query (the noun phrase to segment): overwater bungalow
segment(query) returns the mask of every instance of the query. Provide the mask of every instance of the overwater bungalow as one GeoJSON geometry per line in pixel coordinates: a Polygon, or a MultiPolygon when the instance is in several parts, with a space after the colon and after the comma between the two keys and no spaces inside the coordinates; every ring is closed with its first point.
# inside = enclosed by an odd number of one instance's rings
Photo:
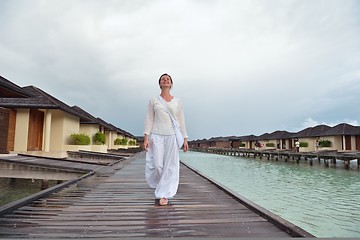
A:
{"type": "Polygon", "coordinates": [[[360,151],[360,127],[351,125],[346,123],[341,123],[329,129],[321,134],[319,141],[319,150],[327,148],[333,150],[348,151],[360,151]],[[325,146],[321,146],[323,142],[325,146]],[[326,142],[329,145],[325,145],[326,142]]]}
{"type": "Polygon", "coordinates": [[[232,148],[240,148],[251,149],[255,148],[255,144],[257,137],[258,136],[252,135],[245,135],[247,136],[242,136],[229,138],[229,140],[231,143],[232,148]]]}
{"type": "Polygon", "coordinates": [[[258,141],[264,142],[262,144],[265,149],[292,149],[293,147],[293,133],[281,130],[278,130],[271,133],[263,135],[258,137],[258,141]]]}
{"type": "Polygon", "coordinates": [[[207,139],[203,138],[205,139],[201,139],[190,141],[189,142],[189,147],[192,148],[208,148],[210,147],[210,143],[207,139]]]}
{"type": "Polygon", "coordinates": [[[114,143],[117,138],[123,139],[127,139],[127,141],[132,141],[130,140],[136,141],[136,137],[129,133],[98,117],[95,117],[81,108],[77,106],[71,107],[78,113],[90,120],[83,121],[85,120],[80,120],[80,132],[88,135],[89,136],[94,136],[97,132],[101,132],[105,134],[106,141],[104,145],[97,145],[94,141],[89,150],[96,151],[100,151],[104,152],[108,149],[117,149],[125,146],[118,145],[114,143]]]}
{"type": "Polygon", "coordinates": [[[255,149],[255,150],[264,149],[272,149],[276,147],[268,144],[272,144],[270,140],[269,139],[270,134],[269,133],[265,133],[256,137],[254,145],[255,149]]]}
{"type": "Polygon", "coordinates": [[[213,137],[209,139],[204,139],[200,140],[200,139],[192,141],[189,141],[189,147],[192,148],[232,148],[230,139],[234,137],[213,137]]]}
{"type": "Polygon", "coordinates": [[[231,148],[231,143],[228,139],[232,137],[213,137],[208,140],[209,146],[209,147],[214,148],[231,148]]]}
{"type": "MultiPolygon", "coordinates": [[[[80,133],[87,132],[91,138],[95,131],[105,132],[107,137],[108,143],[112,143],[112,132],[116,132],[115,137],[120,133],[129,138],[136,140],[134,136],[113,126],[98,118],[95,118],[78,107],[71,107],[35,86],[20,87],[5,78],[0,76],[0,116],[1,120],[0,129],[1,134],[0,149],[0,153],[38,151],[51,152],[49,151],[64,152],[70,150],[74,150],[74,146],[70,145],[70,135],[74,133],[80,133]]],[[[109,147],[113,147],[113,144],[101,147],[91,144],[90,150],[106,151],[109,147]]],[[[81,148],[77,145],[75,148],[81,148]]]]}
{"type": "Polygon", "coordinates": [[[190,147],[199,148],[219,147],[220,148],[239,148],[261,150],[269,150],[271,149],[295,151],[295,142],[300,141],[300,152],[310,152],[324,150],[349,151],[360,151],[360,126],[353,126],[344,122],[333,127],[321,124],[313,127],[309,127],[296,133],[287,132],[287,131],[278,130],[271,133],[265,133],[258,136],[252,135],[228,137],[222,137],[192,141],[190,143],[190,147]]]}
{"type": "MultiPolygon", "coordinates": [[[[83,116],[84,116],[80,121],[80,127],[79,132],[85,134],[89,136],[93,136],[98,132],[102,132],[103,134],[107,128],[108,130],[108,128],[107,124],[103,121],[99,121],[99,119],[95,117],[81,108],[77,106],[72,106],[73,109],[79,114],[83,116]]],[[[97,148],[101,151],[106,151],[107,147],[107,145],[98,145],[97,148]]],[[[78,150],[76,146],[72,146],[75,148],[71,150],[78,150]]],[[[88,146],[89,150],[91,150],[91,146],[88,146]]],[[[108,142],[108,138],[106,142],[107,144],[108,142]]]]}
{"type": "Polygon", "coordinates": [[[122,145],[120,144],[116,144],[115,140],[118,139],[125,139],[128,144],[130,141],[135,141],[137,144],[137,139],[135,136],[128,132],[109,123],[110,127],[111,126],[116,130],[112,132],[111,138],[109,137],[110,140],[109,141],[108,149],[112,149],[125,148],[133,147],[134,145],[129,144],[122,145]]]}
{"type": "Polygon", "coordinates": [[[331,128],[332,127],[325,125],[321,124],[313,127],[309,127],[298,132],[294,134],[293,135],[294,147],[296,141],[299,141],[300,145],[300,151],[306,152],[313,151],[317,151],[317,143],[322,135],[324,135],[322,134],[331,128]]]}

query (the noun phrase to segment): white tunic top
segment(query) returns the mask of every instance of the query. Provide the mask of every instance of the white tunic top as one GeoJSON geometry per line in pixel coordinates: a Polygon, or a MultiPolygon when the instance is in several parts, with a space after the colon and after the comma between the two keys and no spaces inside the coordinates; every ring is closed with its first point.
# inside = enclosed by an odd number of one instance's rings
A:
{"type": "MultiPolygon", "coordinates": [[[[147,110],[147,116],[146,114],[144,133],[148,135],[151,133],[162,135],[173,135],[175,134],[171,120],[169,115],[158,98],[154,96],[149,102],[147,110]]],[[[169,102],[165,101],[169,110],[177,121],[184,138],[188,138],[185,125],[184,113],[181,101],[175,97],[169,102]]]]}

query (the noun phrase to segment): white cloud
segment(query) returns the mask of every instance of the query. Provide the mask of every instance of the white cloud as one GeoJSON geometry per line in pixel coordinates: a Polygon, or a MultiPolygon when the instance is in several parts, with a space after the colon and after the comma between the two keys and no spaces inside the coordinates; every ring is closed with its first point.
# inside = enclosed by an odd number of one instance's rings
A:
{"type": "Polygon", "coordinates": [[[303,123],[302,122],[302,127],[305,128],[309,127],[313,127],[320,124],[320,123],[314,120],[310,117],[308,117],[308,119],[307,117],[303,123]]]}
{"type": "Polygon", "coordinates": [[[359,124],[360,123],[356,120],[346,119],[340,120],[336,122],[319,122],[315,120],[310,117],[307,117],[302,124],[302,128],[297,130],[299,131],[305,128],[312,127],[314,127],[318,125],[326,125],[332,127],[337,125],[340,123],[346,123],[354,126],[358,126],[359,124]]]}
{"type": "Polygon", "coordinates": [[[164,71],[172,74],[175,84],[173,93],[184,100],[190,138],[199,138],[223,135],[259,134],[277,129],[290,130],[316,123],[316,118],[328,123],[349,120],[356,124],[360,119],[357,105],[360,100],[359,93],[360,37],[358,11],[360,7],[357,0],[325,0],[303,1],[299,0],[279,1],[254,0],[250,1],[167,1],[163,0],[145,1],[101,1],[55,0],[51,1],[37,0],[32,1],[13,0],[2,1],[0,20],[0,63],[2,67],[0,74],[19,85],[35,85],[71,105],[77,105],[96,115],[135,134],[142,135],[143,119],[148,98],[158,93],[157,79],[164,71]],[[97,101],[96,96],[101,96],[101,102],[97,101]]]}

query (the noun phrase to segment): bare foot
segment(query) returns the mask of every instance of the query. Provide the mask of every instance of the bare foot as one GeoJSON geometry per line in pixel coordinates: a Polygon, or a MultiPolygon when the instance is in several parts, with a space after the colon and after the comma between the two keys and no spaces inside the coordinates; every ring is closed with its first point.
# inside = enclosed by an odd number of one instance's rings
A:
{"type": "Polygon", "coordinates": [[[161,206],[169,204],[168,203],[168,199],[166,198],[160,198],[159,203],[161,206]]]}

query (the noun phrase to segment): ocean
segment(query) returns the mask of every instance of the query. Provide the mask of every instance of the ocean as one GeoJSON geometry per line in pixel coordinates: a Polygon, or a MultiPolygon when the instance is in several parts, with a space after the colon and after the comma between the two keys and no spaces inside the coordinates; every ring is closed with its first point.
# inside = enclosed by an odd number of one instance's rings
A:
{"type": "Polygon", "coordinates": [[[317,237],[331,238],[335,237],[360,238],[360,172],[354,160],[349,170],[341,166],[341,162],[334,167],[327,167],[315,160],[312,166],[306,161],[302,161],[298,164],[294,161],[280,161],[220,155],[190,151],[185,153],[181,152],[180,157],[182,161],[250,200],[309,232],[317,237]]]}

